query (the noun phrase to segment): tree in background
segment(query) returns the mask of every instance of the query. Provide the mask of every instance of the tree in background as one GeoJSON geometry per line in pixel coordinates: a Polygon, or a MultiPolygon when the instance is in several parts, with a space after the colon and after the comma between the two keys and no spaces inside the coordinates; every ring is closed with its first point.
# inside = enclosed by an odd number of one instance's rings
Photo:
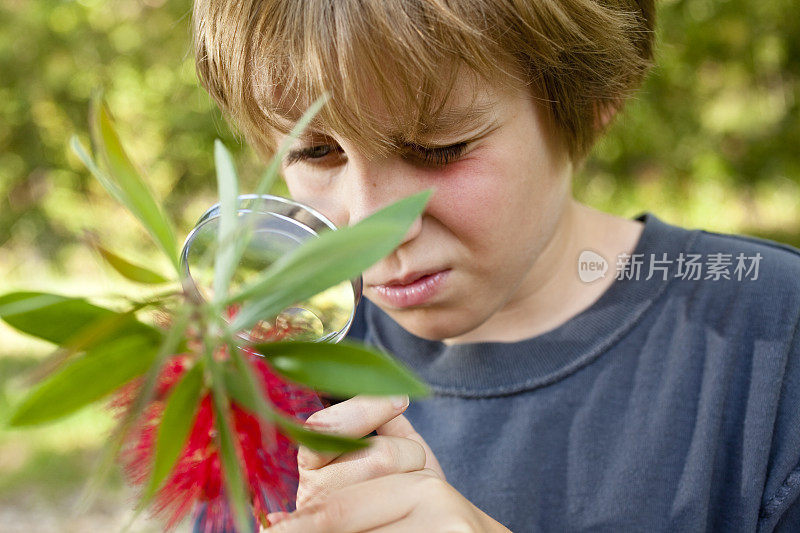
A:
{"type": "MultiPolygon", "coordinates": [[[[213,139],[221,136],[243,163],[243,191],[260,167],[253,153],[237,142],[197,82],[190,53],[189,3],[160,0],[84,0],[59,2],[9,0],[0,5],[0,214],[0,243],[8,253],[0,261],[0,272],[13,275],[24,260],[29,275],[32,262],[63,276],[81,269],[75,245],[89,217],[107,220],[104,239],[141,239],[132,221],[120,217],[65,146],[70,133],[81,131],[88,101],[96,87],[105,87],[110,105],[115,109],[135,159],[142,162],[170,211],[178,214],[181,227],[187,228],[213,199],[213,163],[209,155],[213,139]]],[[[800,245],[800,111],[800,20],[793,14],[793,1],[751,2],[743,0],[668,0],[660,3],[658,30],[658,64],[644,88],[611,129],[575,182],[576,195],[594,206],[628,217],[648,208],[672,223],[721,231],[749,232],[800,245]]]]}

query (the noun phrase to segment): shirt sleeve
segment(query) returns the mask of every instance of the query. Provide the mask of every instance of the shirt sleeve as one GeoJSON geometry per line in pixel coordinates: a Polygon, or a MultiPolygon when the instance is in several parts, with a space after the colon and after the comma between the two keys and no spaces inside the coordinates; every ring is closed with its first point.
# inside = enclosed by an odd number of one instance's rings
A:
{"type": "Polygon", "coordinates": [[[782,481],[777,489],[766,493],[759,516],[758,532],[762,533],[773,532],[787,533],[800,531],[800,322],[795,324],[792,340],[789,345],[783,382],[781,386],[781,392],[770,460],[772,467],[771,477],[782,481]]]}

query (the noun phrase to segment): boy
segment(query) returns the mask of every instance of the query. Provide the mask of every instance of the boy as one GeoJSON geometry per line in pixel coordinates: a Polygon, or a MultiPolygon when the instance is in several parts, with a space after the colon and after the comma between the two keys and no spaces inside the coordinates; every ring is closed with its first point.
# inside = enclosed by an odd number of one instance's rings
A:
{"type": "Polygon", "coordinates": [[[425,211],[394,252],[363,273],[365,298],[354,333],[410,365],[432,388],[432,397],[416,400],[357,397],[311,415],[308,425],[357,437],[376,432],[368,449],[336,457],[298,449],[300,480],[296,513],[273,513],[271,532],[428,531],[799,531],[800,515],[800,257],[797,249],[764,240],[684,229],[667,224],[648,212],[628,221],[576,203],[571,194],[571,177],[602,130],[641,82],[652,59],[654,5],[651,1],[541,0],[195,0],[196,59],[201,82],[257,151],[267,158],[308,104],[326,91],[332,97],[283,161],[284,177],[294,198],[319,210],[340,226],[352,224],[395,200],[426,188],[436,189],[425,211]]]}

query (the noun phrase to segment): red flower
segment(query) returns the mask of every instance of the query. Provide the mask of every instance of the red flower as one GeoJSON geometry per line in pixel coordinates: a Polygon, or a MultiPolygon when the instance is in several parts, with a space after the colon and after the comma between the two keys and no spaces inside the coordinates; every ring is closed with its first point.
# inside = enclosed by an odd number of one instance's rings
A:
{"type": "MultiPolygon", "coordinates": [[[[192,510],[201,515],[201,531],[208,532],[234,529],[232,517],[226,498],[215,432],[211,392],[206,392],[200,401],[187,443],[169,477],[155,497],[153,514],[165,520],[167,529],[173,528],[192,510]]],[[[266,526],[266,513],[291,510],[296,494],[298,479],[295,444],[277,430],[273,424],[264,421],[231,401],[231,421],[241,454],[239,459],[249,490],[255,518],[266,526]]],[[[162,369],[155,396],[130,434],[122,455],[126,473],[133,484],[144,485],[149,478],[158,426],[168,393],[190,365],[191,355],[175,355],[162,369]]],[[[314,392],[287,382],[274,373],[263,358],[250,351],[244,354],[254,368],[265,396],[276,408],[289,416],[301,421],[323,406],[314,392]]],[[[117,408],[128,408],[141,384],[135,381],[123,388],[112,403],[117,408]]]]}

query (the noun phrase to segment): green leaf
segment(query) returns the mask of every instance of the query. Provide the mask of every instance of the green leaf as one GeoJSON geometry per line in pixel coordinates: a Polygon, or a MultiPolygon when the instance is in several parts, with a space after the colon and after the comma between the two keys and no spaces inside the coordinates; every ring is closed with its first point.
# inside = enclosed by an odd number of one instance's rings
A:
{"type": "Polygon", "coordinates": [[[209,344],[209,339],[205,338],[205,346],[204,359],[211,371],[212,397],[212,403],[215,417],[214,424],[217,431],[217,442],[219,447],[224,481],[228,500],[233,511],[235,525],[238,531],[250,531],[250,514],[248,507],[247,493],[242,475],[237,444],[234,440],[230,423],[231,419],[229,403],[221,364],[215,360],[209,344]]]}
{"type": "Polygon", "coordinates": [[[419,216],[430,196],[432,191],[425,191],[396,202],[353,226],[323,233],[317,238],[311,239],[295,251],[280,258],[259,278],[247,286],[227,303],[251,299],[255,300],[245,304],[231,323],[231,330],[236,331],[245,330],[264,318],[274,316],[287,306],[311,297],[340,282],[357,277],[364,270],[394,250],[401,242],[411,224],[419,216]]]}
{"type": "MultiPolygon", "coordinates": [[[[62,346],[72,343],[90,328],[100,326],[99,331],[93,331],[95,343],[106,338],[112,333],[122,336],[140,335],[157,342],[161,337],[161,333],[156,329],[137,321],[131,313],[120,313],[91,304],[82,299],[37,292],[16,292],[0,296],[0,317],[8,324],[22,332],[62,346]]],[[[83,347],[92,344],[83,342],[83,347]]]]}
{"type": "Polygon", "coordinates": [[[11,426],[25,426],[50,421],[72,413],[88,404],[100,399],[147,370],[154,358],[158,348],[154,346],[152,340],[141,336],[127,336],[94,348],[79,358],[69,363],[34,389],[16,409],[10,420],[11,426]]]}
{"type": "Polygon", "coordinates": [[[132,263],[115,254],[97,243],[92,244],[98,251],[107,263],[122,276],[132,281],[145,284],[159,284],[171,281],[160,274],[141,266],[132,263]]]}
{"type": "MultiPolygon", "coordinates": [[[[252,413],[259,413],[261,409],[259,398],[251,394],[244,377],[234,369],[226,365],[223,370],[223,377],[226,391],[232,400],[239,405],[252,413]]],[[[272,407],[266,406],[269,412],[265,418],[269,420],[273,420],[272,407]]]]}
{"type": "Polygon", "coordinates": [[[283,433],[294,441],[316,451],[322,452],[339,453],[344,453],[367,447],[370,445],[369,441],[362,439],[356,439],[345,437],[339,435],[327,434],[309,430],[298,424],[292,422],[287,419],[278,423],[283,433]]]}
{"type": "Polygon", "coordinates": [[[120,188],[109,178],[107,174],[100,169],[88,151],[79,140],[77,136],[73,135],[70,141],[70,146],[74,152],[84,164],[91,173],[111,195],[114,198],[120,203],[125,205],[126,201],[120,188]]]}
{"type": "Polygon", "coordinates": [[[358,394],[386,395],[407,394],[411,396],[423,396],[429,393],[427,386],[416,378],[413,373],[391,357],[367,347],[345,342],[337,344],[306,342],[281,342],[257,345],[254,350],[263,355],[277,372],[293,381],[336,396],[346,397],[358,394]]]}
{"type": "MultiPolygon", "coordinates": [[[[186,303],[177,307],[173,313],[173,320],[158,349],[157,354],[147,370],[141,377],[141,385],[137,388],[135,397],[112,433],[104,446],[97,465],[84,488],[83,493],[78,502],[78,506],[85,511],[89,509],[99,491],[105,487],[104,481],[113,468],[119,453],[132,427],[140,418],[146,407],[153,398],[164,363],[172,355],[186,351],[181,346],[185,344],[185,333],[193,308],[186,303]]],[[[140,503],[134,516],[138,515],[145,508],[147,500],[143,498],[140,503]]]]}
{"type": "Polygon", "coordinates": [[[224,301],[227,297],[229,284],[239,258],[237,242],[244,241],[249,238],[249,234],[244,236],[237,235],[238,187],[238,177],[230,154],[220,140],[215,140],[215,157],[217,172],[217,181],[220,204],[220,212],[217,239],[217,250],[215,258],[213,285],[215,301],[224,301]]]}
{"type": "MultiPolygon", "coordinates": [[[[108,191],[124,204],[140,221],[153,239],[169,258],[177,273],[181,273],[176,238],[171,224],[131,161],[121,143],[107,108],[99,98],[93,102],[92,117],[92,131],[95,144],[107,163],[110,171],[110,179],[114,184],[108,191]]],[[[101,179],[101,184],[107,187],[108,180],[101,179]]]]}
{"type": "Polygon", "coordinates": [[[278,150],[271,159],[256,189],[256,194],[260,195],[268,192],[279,174],[281,164],[286,154],[290,149],[293,143],[306,128],[329,98],[329,94],[325,93],[312,103],[306,110],[299,120],[294,126],[278,150]]]}
{"type": "MultiPolygon", "coordinates": [[[[230,153],[218,139],[215,143],[215,157],[217,172],[218,191],[220,199],[220,221],[218,232],[217,254],[215,258],[214,281],[214,298],[216,302],[224,301],[228,297],[227,293],[234,269],[251,237],[257,217],[255,211],[244,216],[244,222],[239,225],[238,206],[238,177],[230,153]]],[[[267,193],[278,174],[282,160],[294,141],[307,126],[328,98],[327,94],[316,100],[306,111],[296,124],[278,151],[272,158],[256,189],[256,196],[267,193]]]]}
{"type": "MultiPolygon", "coordinates": [[[[237,365],[237,368],[225,368],[224,375],[226,390],[232,399],[239,405],[252,413],[256,413],[262,419],[270,421],[278,426],[285,435],[297,442],[317,451],[343,453],[363,448],[369,445],[368,441],[339,435],[321,433],[307,429],[293,420],[273,409],[261,394],[253,390],[254,384],[248,384],[249,378],[254,380],[252,370],[246,367],[237,365]]],[[[238,356],[243,362],[243,357],[237,349],[238,356]]]]}
{"type": "Polygon", "coordinates": [[[237,448],[228,419],[228,410],[215,403],[215,425],[222,464],[222,468],[226,491],[229,495],[229,501],[234,512],[234,520],[238,531],[249,531],[250,514],[247,495],[241,470],[241,464],[238,458],[237,448]]]}
{"type": "Polygon", "coordinates": [[[8,293],[0,297],[0,317],[21,315],[60,303],[66,300],[72,300],[73,298],[48,293],[30,292],[26,291],[24,292],[8,293]]]}
{"type": "Polygon", "coordinates": [[[150,481],[143,498],[149,499],[162,484],[174,467],[187,441],[198,407],[203,387],[203,364],[195,364],[182,378],[174,388],[167,401],[158,430],[153,466],[150,481]]]}

